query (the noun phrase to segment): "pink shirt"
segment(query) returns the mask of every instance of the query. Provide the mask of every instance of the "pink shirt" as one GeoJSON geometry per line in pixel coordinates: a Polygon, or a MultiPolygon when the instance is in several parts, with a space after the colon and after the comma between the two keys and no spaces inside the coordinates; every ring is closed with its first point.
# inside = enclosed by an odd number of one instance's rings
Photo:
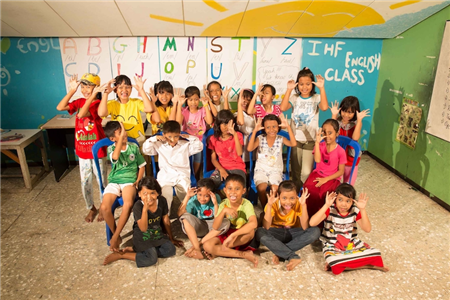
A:
{"type": "MultiPolygon", "coordinates": [[[[338,170],[340,165],[347,163],[347,157],[345,151],[342,147],[338,145],[335,149],[328,153],[325,142],[321,142],[320,144],[321,162],[316,164],[316,172],[321,176],[326,177],[335,174],[338,170]]],[[[339,180],[341,178],[336,178],[339,180]]],[[[314,149],[313,152],[314,154],[314,149]]]]}
{"type": "MultiPolygon", "coordinates": [[[[224,169],[229,170],[239,169],[246,172],[245,164],[242,159],[237,153],[235,148],[235,144],[234,137],[232,136],[226,140],[222,140],[219,136],[218,140],[213,134],[210,139],[208,146],[208,148],[216,152],[220,164],[224,169]]],[[[242,147],[244,143],[242,133],[237,132],[239,141],[242,147]]]]}
{"type": "Polygon", "coordinates": [[[263,105],[259,104],[258,104],[256,105],[255,106],[256,112],[255,114],[256,118],[261,119],[265,117],[265,116],[269,114],[273,114],[277,116],[278,116],[283,113],[282,112],[280,108],[280,105],[273,105],[272,107],[272,111],[271,113],[267,113],[264,109],[263,105]]]}
{"type": "Polygon", "coordinates": [[[185,131],[191,135],[198,137],[201,141],[204,134],[206,130],[206,124],[205,119],[206,113],[204,107],[199,108],[196,113],[191,113],[187,107],[182,109],[183,123],[182,130],[185,131]]]}

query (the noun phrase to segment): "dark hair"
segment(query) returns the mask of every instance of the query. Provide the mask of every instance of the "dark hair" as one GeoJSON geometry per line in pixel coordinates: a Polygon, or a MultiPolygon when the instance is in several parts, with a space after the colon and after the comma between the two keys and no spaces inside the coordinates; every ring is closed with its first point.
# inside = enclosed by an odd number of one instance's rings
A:
{"type": "Polygon", "coordinates": [[[323,129],[323,126],[327,124],[331,125],[336,132],[339,133],[340,129],[340,127],[338,121],[333,119],[328,119],[323,123],[322,127],[323,129]]]}
{"type": "MultiPolygon", "coordinates": [[[[102,95],[101,92],[98,92],[96,96],[96,99],[100,100],[102,99],[102,95]]],[[[83,82],[81,82],[81,85],[90,86],[94,86],[95,88],[95,84],[87,84],[83,82]]]]}
{"type": "Polygon", "coordinates": [[[356,112],[360,112],[360,107],[358,98],[354,96],[346,96],[341,102],[339,107],[341,111],[345,111],[343,112],[350,110],[354,115],[352,119],[349,121],[355,121],[357,120],[357,116],[356,112]]]}
{"type": "MultiPolygon", "coordinates": [[[[315,82],[315,78],[313,72],[309,69],[306,67],[303,68],[303,69],[299,71],[296,82],[299,82],[299,79],[302,77],[308,77],[314,82],[315,82]]],[[[316,92],[315,90],[315,86],[313,83],[312,91],[311,89],[310,96],[312,96],[317,93],[316,92]]],[[[299,95],[301,94],[297,85],[295,88],[295,92],[299,95]]]]}
{"type": "Polygon", "coordinates": [[[209,82],[207,86],[207,90],[209,91],[210,87],[212,84],[216,84],[219,85],[219,86],[222,91],[222,85],[217,81],[212,81],[210,82],[209,82]]]}
{"type": "Polygon", "coordinates": [[[157,180],[153,177],[149,176],[146,176],[141,179],[138,184],[138,187],[137,191],[140,192],[144,187],[150,190],[155,190],[160,196],[161,194],[161,187],[157,180]]]}
{"type": "Polygon", "coordinates": [[[252,99],[255,93],[253,90],[249,89],[244,89],[243,92],[243,98],[246,99],[244,98],[248,98],[252,99]]]}
{"type": "Polygon", "coordinates": [[[351,199],[355,199],[356,197],[356,191],[353,186],[347,183],[342,183],[336,188],[335,192],[336,194],[340,194],[351,199]]]}
{"type": "MultiPolygon", "coordinates": [[[[174,93],[172,84],[168,81],[164,81],[164,80],[157,83],[155,83],[154,88],[155,95],[157,96],[157,93],[164,92],[164,91],[173,95],[174,93]]],[[[158,97],[157,97],[157,101],[155,103],[156,106],[158,107],[162,105],[158,97]]],[[[170,106],[174,105],[173,104],[172,100],[170,100],[168,104],[170,106]]]]}
{"type": "Polygon", "coordinates": [[[294,181],[292,180],[284,180],[279,184],[277,192],[279,196],[282,192],[284,192],[295,191],[298,195],[298,188],[294,181]]]}
{"type": "Polygon", "coordinates": [[[115,131],[121,128],[120,123],[117,121],[111,121],[107,122],[104,128],[104,132],[106,137],[111,138],[113,138],[115,135],[115,131]]]}
{"type": "Polygon", "coordinates": [[[246,188],[245,183],[245,178],[238,174],[229,174],[225,181],[225,187],[229,182],[233,182],[232,181],[240,183],[243,187],[244,189],[246,188]]]}
{"type": "MultiPolygon", "coordinates": [[[[269,114],[265,116],[262,121],[262,124],[265,128],[265,125],[264,125],[266,121],[277,121],[278,125],[281,125],[281,121],[279,117],[273,114],[269,114]]],[[[278,126],[278,133],[280,129],[278,126]]]]}
{"type": "Polygon", "coordinates": [[[220,127],[221,124],[226,124],[231,120],[233,120],[235,125],[235,131],[238,131],[238,127],[235,118],[233,114],[230,110],[222,110],[218,112],[214,125],[214,137],[219,138],[222,134],[220,127]]]}
{"type": "Polygon", "coordinates": [[[262,92],[263,91],[267,88],[270,88],[272,93],[272,95],[276,95],[276,91],[275,87],[269,84],[264,84],[262,88],[262,92]]]}
{"type": "MultiPolygon", "coordinates": [[[[122,84],[123,82],[126,85],[132,86],[131,80],[128,76],[124,75],[119,75],[115,77],[114,87],[115,86],[116,87],[122,84]]],[[[115,89],[116,97],[118,99],[119,99],[118,95],[115,89]]]]}
{"type": "Polygon", "coordinates": [[[190,86],[186,88],[185,93],[185,97],[188,98],[194,95],[198,95],[199,99],[200,97],[200,89],[199,91],[198,87],[194,86],[190,86]]]}
{"type": "Polygon", "coordinates": [[[198,189],[203,187],[211,191],[214,191],[215,189],[215,185],[214,181],[210,178],[201,178],[197,183],[197,187],[198,189]]]}
{"type": "Polygon", "coordinates": [[[163,133],[181,133],[181,128],[180,124],[176,121],[172,120],[168,120],[170,121],[166,121],[163,125],[162,130],[163,133]]]}

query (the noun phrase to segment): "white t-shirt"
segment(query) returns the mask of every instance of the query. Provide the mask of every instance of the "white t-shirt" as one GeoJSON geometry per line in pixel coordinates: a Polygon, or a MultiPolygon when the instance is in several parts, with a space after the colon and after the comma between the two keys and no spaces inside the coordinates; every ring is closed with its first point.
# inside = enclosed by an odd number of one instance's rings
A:
{"type": "Polygon", "coordinates": [[[316,94],[311,97],[307,98],[303,98],[295,94],[290,97],[290,102],[293,108],[291,126],[295,134],[296,140],[300,142],[310,142],[315,141],[317,130],[319,126],[318,122],[319,116],[319,109],[318,105],[320,102],[320,94],[316,94]]]}

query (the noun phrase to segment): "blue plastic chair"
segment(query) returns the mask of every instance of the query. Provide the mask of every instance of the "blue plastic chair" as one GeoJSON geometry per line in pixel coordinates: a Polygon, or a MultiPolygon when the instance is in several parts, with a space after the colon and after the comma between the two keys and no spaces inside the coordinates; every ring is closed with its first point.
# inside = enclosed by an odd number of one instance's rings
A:
{"type": "MultiPolygon", "coordinates": [[[[92,147],[92,152],[95,164],[95,166],[97,170],[97,174],[99,174],[99,181],[100,185],[99,187],[101,191],[102,195],[103,195],[105,187],[104,188],[103,183],[99,164],[98,159],[98,152],[101,148],[106,146],[107,147],[113,144],[115,142],[113,142],[108,138],[104,138],[95,143],[92,147]]],[[[120,206],[123,206],[123,198],[118,196],[112,206],[112,214],[114,215],[116,208],[120,206]]],[[[107,245],[109,246],[110,244],[110,240],[113,234],[108,225],[106,223],[106,235],[107,245]]],[[[138,142],[135,139],[128,137],[128,142],[132,142],[139,146],[138,142]]]]}
{"type": "MultiPolygon", "coordinates": [[[[254,180],[254,172],[255,162],[253,159],[254,151],[251,151],[249,156],[250,162],[250,189],[248,195],[248,200],[250,200],[251,201],[253,205],[257,205],[258,201],[258,198],[256,186],[254,180]]],[[[285,167],[286,171],[283,174],[283,180],[288,180],[290,177],[289,165],[290,161],[291,151],[291,147],[286,146],[287,148],[287,158],[285,167]]],[[[290,142],[289,132],[280,130],[277,134],[281,136],[288,139],[290,142]]],[[[257,137],[265,132],[261,130],[257,132],[256,137],[257,137]]],[[[250,134],[248,138],[248,141],[250,141],[252,134],[250,134]]]]}
{"type": "MultiPolygon", "coordinates": [[[[353,162],[349,179],[348,183],[350,184],[352,179],[353,173],[359,156],[361,152],[361,148],[360,144],[356,141],[350,138],[345,136],[339,135],[336,140],[337,144],[341,146],[345,151],[347,151],[347,147],[352,147],[354,150],[354,158],[353,162]]],[[[314,162],[313,170],[314,169],[316,168],[316,163],[314,162]]],[[[324,142],[326,141],[322,141],[322,143],[324,142]]]]}
{"type": "MultiPolygon", "coordinates": [[[[211,159],[208,160],[208,156],[210,159],[212,151],[208,148],[208,139],[214,134],[214,130],[215,129],[211,128],[203,135],[202,143],[203,143],[203,172],[203,178],[210,178],[215,169],[213,165],[211,170],[211,159]]],[[[224,185],[224,183],[222,183],[219,188],[219,190],[223,189],[224,185]]]]}
{"type": "MultiPolygon", "coordinates": [[[[191,187],[196,187],[197,185],[197,181],[195,177],[194,168],[193,166],[194,162],[194,157],[192,154],[189,159],[190,160],[190,164],[191,174],[190,172],[191,187]]],[[[154,156],[150,156],[152,161],[152,167],[155,180],[157,178],[157,174],[154,156]]],[[[161,130],[154,135],[152,136],[158,135],[162,135],[162,134],[161,130]]],[[[183,132],[182,130],[181,134],[188,134],[187,132],[183,132]]],[[[175,190],[174,188],[174,195],[176,195],[175,190]]],[[[180,201],[183,201],[183,199],[180,199],[180,201]]]]}

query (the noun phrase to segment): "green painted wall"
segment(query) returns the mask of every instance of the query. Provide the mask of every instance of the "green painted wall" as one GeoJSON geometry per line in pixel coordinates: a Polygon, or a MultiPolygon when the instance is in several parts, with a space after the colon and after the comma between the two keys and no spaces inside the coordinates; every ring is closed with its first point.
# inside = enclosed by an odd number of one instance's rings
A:
{"type": "Polygon", "coordinates": [[[425,129],[442,39],[446,20],[450,20],[450,6],[408,30],[396,38],[383,41],[382,56],[376,95],[369,147],[368,151],[437,197],[450,204],[450,143],[425,133],[425,129]],[[419,106],[423,109],[422,119],[415,149],[411,149],[395,140],[396,133],[398,128],[400,111],[403,96],[419,102],[419,106]]]}

